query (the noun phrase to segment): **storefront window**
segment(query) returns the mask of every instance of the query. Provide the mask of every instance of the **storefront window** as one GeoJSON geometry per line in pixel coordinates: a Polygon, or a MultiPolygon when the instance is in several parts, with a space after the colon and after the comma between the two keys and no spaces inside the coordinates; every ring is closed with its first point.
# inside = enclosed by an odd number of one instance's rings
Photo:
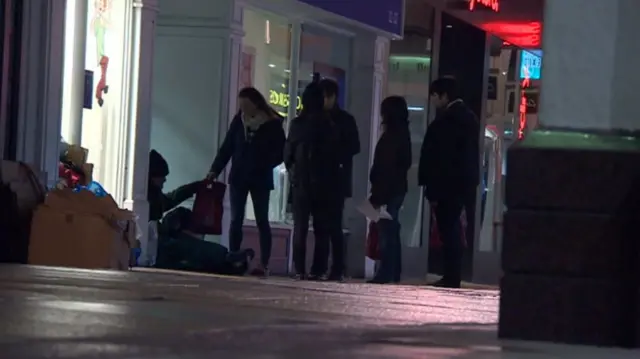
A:
{"type": "Polygon", "coordinates": [[[337,99],[339,105],[344,108],[346,104],[346,69],[348,69],[350,61],[350,39],[343,35],[320,28],[304,24],[301,41],[301,49],[300,70],[298,88],[300,95],[313,78],[313,74],[316,73],[322,78],[326,78],[331,79],[337,82],[339,87],[339,95],[337,99]]]}
{"type": "MultiPolygon", "coordinates": [[[[252,86],[260,91],[278,113],[287,119],[289,106],[300,106],[300,99],[293,100],[289,99],[290,57],[291,36],[289,23],[272,15],[248,9],[244,13],[244,34],[240,73],[240,88],[252,86]]],[[[283,207],[286,184],[286,175],[283,164],[274,169],[274,175],[275,188],[270,197],[269,216],[270,221],[280,222],[284,221],[284,214],[283,207]]],[[[253,205],[249,197],[246,210],[246,219],[255,220],[253,205]]]]}
{"type": "Polygon", "coordinates": [[[408,174],[409,187],[400,216],[400,221],[402,230],[401,237],[406,247],[421,247],[421,243],[423,194],[417,182],[417,174],[421,148],[428,121],[428,116],[430,73],[430,57],[424,56],[391,55],[389,64],[388,77],[388,95],[399,95],[405,97],[409,107],[410,119],[410,128],[412,144],[413,164],[408,174]]]}

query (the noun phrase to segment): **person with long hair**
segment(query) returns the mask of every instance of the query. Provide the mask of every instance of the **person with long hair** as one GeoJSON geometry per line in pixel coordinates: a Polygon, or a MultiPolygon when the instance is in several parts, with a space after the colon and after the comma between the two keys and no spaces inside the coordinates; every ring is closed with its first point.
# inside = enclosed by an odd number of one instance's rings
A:
{"type": "Polygon", "coordinates": [[[272,234],[268,216],[270,193],[274,188],[273,169],[283,162],[283,153],[285,138],[283,119],[267,102],[263,95],[254,87],[246,87],[239,92],[238,97],[240,110],[231,122],[227,133],[208,174],[208,180],[217,178],[231,159],[232,165],[228,179],[231,210],[231,220],[229,232],[230,252],[239,252],[243,238],[243,228],[247,199],[250,194],[260,238],[260,252],[261,268],[257,271],[268,277],[272,243],[272,234]]]}
{"type": "Polygon", "coordinates": [[[411,137],[409,127],[409,114],[406,100],[399,96],[389,96],[381,103],[382,133],[375,148],[373,164],[370,172],[371,194],[369,200],[373,206],[378,208],[383,207],[390,215],[392,219],[380,219],[377,224],[380,241],[380,265],[371,283],[383,284],[393,282],[399,282],[401,278],[401,244],[399,215],[408,187],[407,175],[412,163],[411,137]]]}
{"type": "MultiPolygon", "coordinates": [[[[341,170],[342,151],[339,145],[340,129],[324,109],[324,98],[322,89],[315,80],[306,87],[302,97],[303,110],[297,118],[292,121],[285,148],[285,165],[290,175],[292,190],[294,226],[293,255],[296,279],[326,280],[331,239],[337,236],[342,236],[341,217],[344,195],[341,187],[342,183],[341,170]],[[310,217],[312,216],[315,242],[313,261],[309,275],[306,272],[306,248],[310,217]]],[[[342,261],[345,259],[333,257],[333,261],[342,261]]]]}

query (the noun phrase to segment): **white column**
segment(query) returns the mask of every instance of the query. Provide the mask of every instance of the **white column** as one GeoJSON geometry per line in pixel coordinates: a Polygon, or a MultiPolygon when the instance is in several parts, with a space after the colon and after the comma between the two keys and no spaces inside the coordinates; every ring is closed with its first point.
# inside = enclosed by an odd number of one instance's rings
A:
{"type": "Polygon", "coordinates": [[[130,73],[129,127],[126,166],[125,207],[135,212],[138,216],[145,238],[149,213],[147,197],[147,187],[148,165],[150,146],[151,120],[151,109],[155,24],[158,11],[157,0],[133,0],[133,19],[132,30],[133,40],[131,44],[130,73]]]}
{"type": "Polygon", "coordinates": [[[627,130],[640,130],[640,121],[636,116],[640,76],[637,60],[640,56],[640,43],[637,39],[637,31],[640,27],[640,0],[563,0],[546,2],[544,11],[543,56],[541,102],[539,116],[542,126],[548,128],[594,131],[627,130]]]}
{"type": "Polygon", "coordinates": [[[365,242],[367,231],[366,219],[355,211],[354,202],[360,201],[368,196],[369,190],[369,171],[373,158],[373,152],[379,136],[380,119],[379,108],[386,91],[386,75],[388,64],[390,43],[388,39],[369,34],[359,34],[353,39],[352,65],[349,83],[349,110],[355,118],[358,124],[361,146],[361,153],[354,158],[353,179],[353,200],[347,202],[346,210],[348,227],[351,233],[347,246],[347,261],[348,275],[356,277],[373,275],[373,262],[365,259],[365,242]]]}
{"type": "Polygon", "coordinates": [[[64,42],[65,0],[23,0],[24,18],[22,32],[22,46],[20,59],[21,63],[19,80],[21,85],[19,94],[17,159],[30,164],[42,172],[47,186],[53,187],[57,181],[59,156],[60,130],[64,42]]]}
{"type": "Polygon", "coordinates": [[[63,85],[62,128],[62,135],[66,141],[72,144],[81,145],[82,137],[82,120],[84,100],[85,82],[85,68],[88,0],[67,0],[65,29],[64,70],[63,85]]]}

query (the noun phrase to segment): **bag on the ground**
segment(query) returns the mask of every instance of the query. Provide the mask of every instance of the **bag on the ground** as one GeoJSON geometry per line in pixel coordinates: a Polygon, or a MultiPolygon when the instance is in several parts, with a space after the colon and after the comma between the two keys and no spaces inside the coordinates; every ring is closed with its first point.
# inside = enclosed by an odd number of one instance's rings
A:
{"type": "Polygon", "coordinates": [[[197,192],[193,207],[193,212],[188,229],[193,232],[198,234],[213,235],[218,235],[222,234],[223,207],[223,203],[226,190],[226,184],[215,181],[204,181],[197,192]]]}
{"type": "Polygon", "coordinates": [[[373,260],[379,260],[380,258],[379,236],[379,232],[378,227],[376,222],[370,221],[368,229],[366,245],[366,256],[373,260]]]}

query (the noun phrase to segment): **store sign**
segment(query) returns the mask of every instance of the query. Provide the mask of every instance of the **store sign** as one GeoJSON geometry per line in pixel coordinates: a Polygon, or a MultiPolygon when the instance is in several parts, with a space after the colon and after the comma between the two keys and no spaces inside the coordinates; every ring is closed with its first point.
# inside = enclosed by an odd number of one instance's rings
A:
{"type": "Polygon", "coordinates": [[[305,0],[299,0],[299,1],[324,10],[359,22],[373,27],[377,29],[398,35],[403,35],[404,5],[404,0],[305,0]]]}
{"type": "MultiPolygon", "coordinates": [[[[286,109],[290,106],[290,96],[286,93],[279,92],[274,90],[269,90],[269,101],[271,105],[277,106],[286,109]]],[[[296,103],[296,110],[302,110],[302,104],[300,96],[297,96],[296,103]]]]}
{"type": "Polygon", "coordinates": [[[469,10],[472,11],[476,10],[477,6],[481,6],[485,8],[489,9],[495,12],[499,12],[500,5],[500,1],[498,0],[469,0],[469,10]]]}
{"type": "Polygon", "coordinates": [[[529,108],[528,103],[527,95],[527,91],[531,86],[530,72],[526,66],[523,68],[524,74],[524,78],[521,82],[521,97],[519,109],[519,124],[518,128],[517,137],[520,141],[524,138],[527,127],[527,116],[529,108]]]}

